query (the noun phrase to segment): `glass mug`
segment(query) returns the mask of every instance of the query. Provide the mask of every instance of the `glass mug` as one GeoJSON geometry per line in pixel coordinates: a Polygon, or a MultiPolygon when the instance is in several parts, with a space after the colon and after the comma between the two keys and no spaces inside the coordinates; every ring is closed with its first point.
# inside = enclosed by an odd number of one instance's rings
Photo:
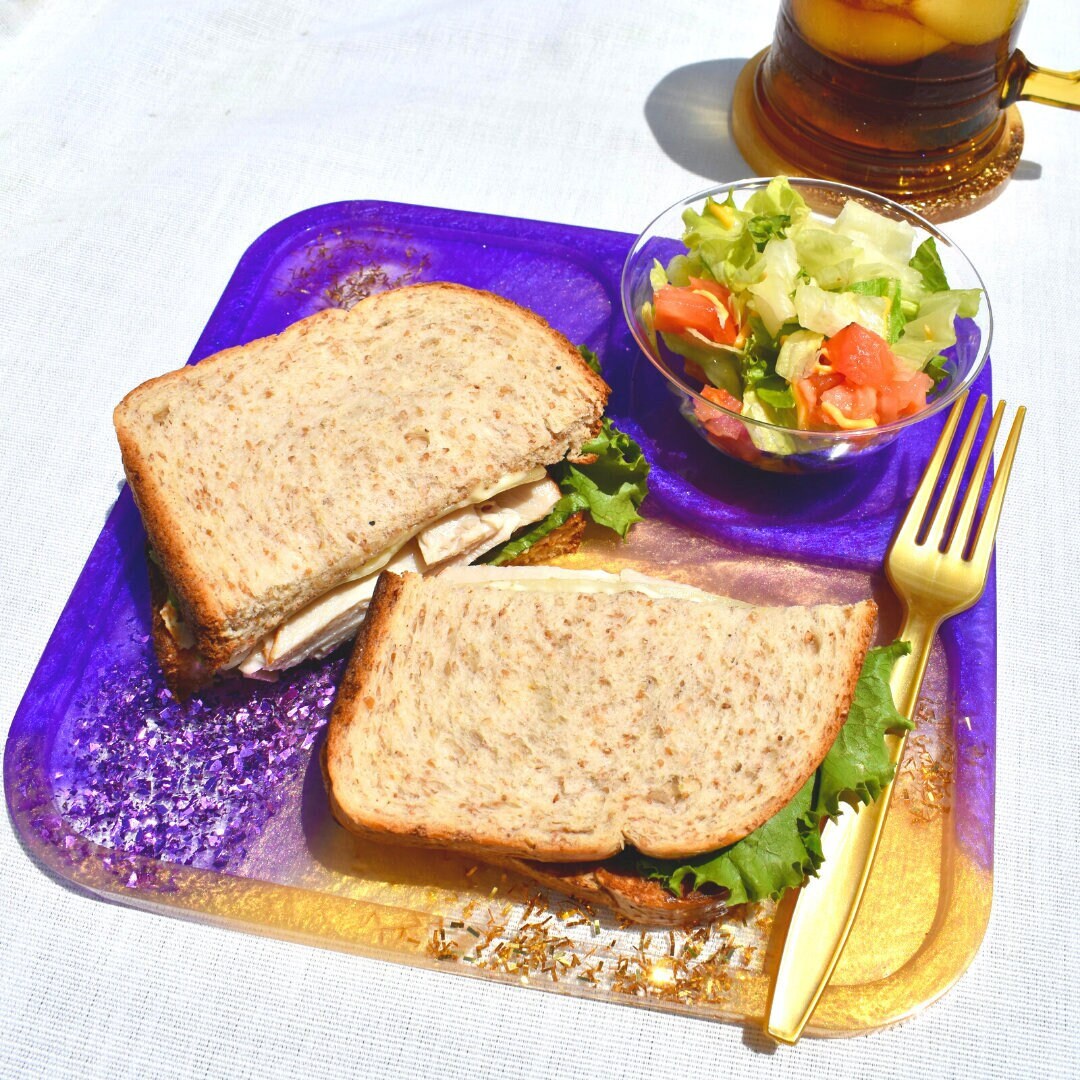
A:
{"type": "Polygon", "coordinates": [[[1023,98],[1080,109],[1080,73],[1051,72],[1033,66],[1015,47],[1027,0],[782,0],[773,44],[755,70],[744,110],[754,113],[750,126],[741,117],[738,91],[733,122],[736,138],[751,165],[768,172],[793,171],[850,182],[907,202],[970,181],[996,159],[1004,180],[1016,165],[1022,145],[1022,125],[1010,105],[1023,98]],[[761,143],[780,156],[762,159],[761,143]]]}

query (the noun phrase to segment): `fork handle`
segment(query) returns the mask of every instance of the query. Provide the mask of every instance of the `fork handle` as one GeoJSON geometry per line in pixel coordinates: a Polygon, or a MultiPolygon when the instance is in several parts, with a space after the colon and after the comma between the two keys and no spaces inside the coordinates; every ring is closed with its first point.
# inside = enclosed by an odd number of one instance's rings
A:
{"type": "MultiPolygon", "coordinates": [[[[837,822],[826,824],[822,838],[825,859],[819,873],[802,887],[795,902],[768,1008],[766,1031],[779,1041],[794,1044],[799,1038],[833,972],[848,937],[865,890],[887,815],[893,787],[891,781],[875,802],[856,811],[847,806],[837,822]]],[[[895,663],[889,684],[898,710],[909,719],[913,719],[938,620],[907,611],[898,637],[910,643],[912,651],[895,663]]],[[[892,763],[897,767],[904,751],[906,732],[886,737],[892,763]]]]}

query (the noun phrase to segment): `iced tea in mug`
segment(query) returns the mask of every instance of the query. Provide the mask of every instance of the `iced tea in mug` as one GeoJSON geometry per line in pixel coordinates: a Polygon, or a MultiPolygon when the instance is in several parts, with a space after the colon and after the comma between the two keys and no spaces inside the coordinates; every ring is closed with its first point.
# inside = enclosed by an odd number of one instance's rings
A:
{"type": "Polygon", "coordinates": [[[1001,142],[1007,118],[1002,106],[1017,98],[1026,63],[1014,46],[1027,0],[782,0],[774,41],[758,73],[754,91],[758,119],[769,141],[796,165],[803,161],[811,174],[841,178],[894,196],[954,184],[979,171],[1001,142]]]}

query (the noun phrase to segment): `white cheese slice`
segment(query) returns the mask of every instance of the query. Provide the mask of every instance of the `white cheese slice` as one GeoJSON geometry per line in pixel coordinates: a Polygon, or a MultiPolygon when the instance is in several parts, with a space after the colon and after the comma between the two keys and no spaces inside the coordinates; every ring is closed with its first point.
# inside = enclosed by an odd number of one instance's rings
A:
{"type": "Polygon", "coordinates": [[[623,569],[614,573],[602,570],[549,567],[501,567],[479,566],[458,568],[446,571],[440,576],[464,584],[478,584],[489,588],[522,591],[597,593],[639,592],[654,598],[672,598],[742,607],[747,606],[743,602],[706,591],[685,583],[645,575],[630,569],[623,569]]]}

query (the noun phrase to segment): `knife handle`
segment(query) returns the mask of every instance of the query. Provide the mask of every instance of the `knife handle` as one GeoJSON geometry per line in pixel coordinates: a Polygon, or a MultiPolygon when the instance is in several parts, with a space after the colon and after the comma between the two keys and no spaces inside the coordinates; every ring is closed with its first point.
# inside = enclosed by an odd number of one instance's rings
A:
{"type": "MultiPolygon", "coordinates": [[[[778,1041],[793,1044],[799,1039],[833,972],[848,937],[864,893],[887,816],[893,785],[891,781],[875,802],[856,811],[847,806],[838,821],[826,824],[822,838],[825,859],[817,875],[801,888],[794,907],[767,1010],[766,1032],[778,1041]]],[[[895,663],[889,684],[897,709],[909,719],[913,718],[938,621],[907,612],[898,637],[912,644],[911,652],[895,663]]],[[[894,767],[899,765],[906,740],[906,733],[885,737],[894,767]]]]}

